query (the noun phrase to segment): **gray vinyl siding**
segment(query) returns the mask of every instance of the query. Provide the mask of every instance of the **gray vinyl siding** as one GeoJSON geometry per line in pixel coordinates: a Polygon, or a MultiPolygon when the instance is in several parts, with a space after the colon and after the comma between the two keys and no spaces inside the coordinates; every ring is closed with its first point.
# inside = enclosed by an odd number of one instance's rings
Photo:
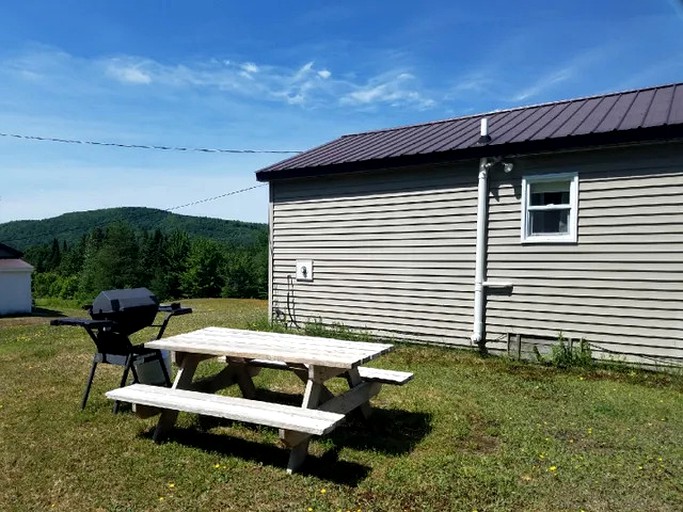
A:
{"type": "Polygon", "coordinates": [[[598,353],[647,362],[653,359],[683,360],[683,144],[635,147],[517,159],[513,175],[493,174],[489,212],[487,279],[513,282],[512,295],[489,295],[486,310],[488,346],[502,349],[508,333],[547,336],[557,336],[560,331],[567,337],[587,339],[598,353]],[[519,193],[522,176],[561,172],[579,172],[578,244],[524,244],[520,242],[521,208],[519,193]]]}
{"type": "Polygon", "coordinates": [[[439,167],[417,168],[330,177],[273,182],[272,259],[272,308],[303,322],[320,319],[327,323],[341,323],[349,327],[366,329],[379,334],[422,341],[452,344],[469,344],[472,317],[471,292],[473,288],[476,209],[476,161],[464,164],[439,167]],[[296,259],[313,259],[314,282],[293,281],[296,259]]]}
{"type": "MultiPolygon", "coordinates": [[[[561,331],[566,337],[587,338],[595,348],[628,356],[683,360],[683,143],[514,158],[515,170],[507,176],[495,166],[490,176],[487,280],[513,282],[511,295],[493,289],[487,296],[486,320],[487,344],[491,350],[505,350],[509,334],[556,336],[561,331]],[[579,172],[578,244],[521,244],[521,176],[563,172],[579,172]]],[[[411,340],[471,346],[478,161],[468,161],[443,165],[271,182],[272,216],[271,309],[301,322],[319,319],[411,340]],[[313,259],[314,281],[294,282],[296,259],[313,259]]]]}

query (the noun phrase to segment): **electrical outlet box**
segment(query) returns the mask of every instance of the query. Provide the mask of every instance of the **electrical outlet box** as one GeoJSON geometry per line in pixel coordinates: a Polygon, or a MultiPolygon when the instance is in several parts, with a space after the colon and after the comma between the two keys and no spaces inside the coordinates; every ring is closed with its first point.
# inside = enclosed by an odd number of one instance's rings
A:
{"type": "Polygon", "coordinates": [[[296,260],[296,281],[313,281],[313,260],[296,260]]]}

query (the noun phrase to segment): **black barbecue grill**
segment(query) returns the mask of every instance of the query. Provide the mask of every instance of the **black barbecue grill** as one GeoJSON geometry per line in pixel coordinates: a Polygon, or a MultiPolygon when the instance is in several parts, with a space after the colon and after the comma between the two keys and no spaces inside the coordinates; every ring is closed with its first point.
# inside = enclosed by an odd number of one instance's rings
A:
{"type": "MultiPolygon", "coordinates": [[[[84,306],[92,318],[71,317],[54,319],[49,324],[57,326],[82,326],[97,346],[81,405],[84,410],[88,399],[96,368],[98,363],[114,364],[124,367],[120,387],[125,386],[130,370],[133,374],[133,382],[139,382],[136,365],[157,360],[160,367],[166,386],[170,386],[170,378],[161,351],[144,347],[144,344],[133,345],[129,336],[147,327],[159,327],[155,340],[161,338],[171,317],[191,313],[192,309],[176,303],[161,306],[155,295],[146,288],[108,290],[101,292],[90,305],[84,306]],[[158,312],[167,313],[161,324],[153,324],[158,312]]],[[[118,401],[113,408],[115,413],[118,409],[118,401]]]]}

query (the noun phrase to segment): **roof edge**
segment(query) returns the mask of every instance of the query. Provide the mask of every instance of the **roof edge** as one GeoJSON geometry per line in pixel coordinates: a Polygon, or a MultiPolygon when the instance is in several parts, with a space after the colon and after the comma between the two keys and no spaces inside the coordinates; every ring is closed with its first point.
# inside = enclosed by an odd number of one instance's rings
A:
{"type": "Polygon", "coordinates": [[[256,179],[260,182],[267,182],[290,178],[313,177],[335,174],[348,173],[451,161],[457,161],[487,157],[520,155],[543,152],[584,149],[635,143],[645,144],[683,139],[683,124],[673,126],[659,126],[648,128],[639,128],[631,130],[596,133],[552,139],[547,139],[500,144],[491,144],[435,153],[419,154],[369,160],[364,160],[321,166],[274,170],[264,169],[256,172],[256,179]]]}
{"type": "Polygon", "coordinates": [[[10,254],[10,258],[1,258],[0,256],[0,259],[19,259],[23,257],[23,253],[20,251],[0,242],[0,250],[4,251],[10,254]]]}

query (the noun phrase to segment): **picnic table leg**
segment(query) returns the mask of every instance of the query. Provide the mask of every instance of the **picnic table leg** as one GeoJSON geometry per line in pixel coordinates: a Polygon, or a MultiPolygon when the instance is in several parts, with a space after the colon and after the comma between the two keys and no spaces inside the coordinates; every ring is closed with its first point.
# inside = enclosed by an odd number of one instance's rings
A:
{"type": "MultiPolygon", "coordinates": [[[[347,371],[346,377],[350,390],[358,386],[363,382],[360,376],[357,368],[353,368],[347,371]]],[[[365,402],[359,406],[360,411],[364,418],[367,419],[370,417],[372,411],[369,402],[365,402]]]]}
{"type": "MultiPolygon", "coordinates": [[[[308,453],[308,449],[310,441],[310,436],[304,436],[302,440],[292,447],[291,450],[287,467],[287,473],[291,474],[299,468],[303,463],[308,453]]],[[[309,379],[306,384],[306,388],[302,404],[302,408],[306,408],[315,409],[320,401],[320,397],[323,387],[322,383],[309,379]]],[[[288,437],[284,431],[280,431],[280,436],[283,440],[288,437]]]]}
{"type": "MultiPolygon", "coordinates": [[[[177,354],[177,359],[180,365],[179,369],[172,387],[174,389],[190,389],[193,377],[199,362],[202,358],[198,356],[190,354],[177,354]]],[[[164,410],[160,416],[153,436],[153,440],[158,443],[162,439],[169,429],[173,427],[177,419],[179,411],[171,410],[164,410]]]]}
{"type": "Polygon", "coordinates": [[[237,383],[244,398],[253,399],[256,395],[256,389],[248,366],[245,361],[236,362],[231,360],[228,364],[234,369],[234,378],[237,383]]]}

